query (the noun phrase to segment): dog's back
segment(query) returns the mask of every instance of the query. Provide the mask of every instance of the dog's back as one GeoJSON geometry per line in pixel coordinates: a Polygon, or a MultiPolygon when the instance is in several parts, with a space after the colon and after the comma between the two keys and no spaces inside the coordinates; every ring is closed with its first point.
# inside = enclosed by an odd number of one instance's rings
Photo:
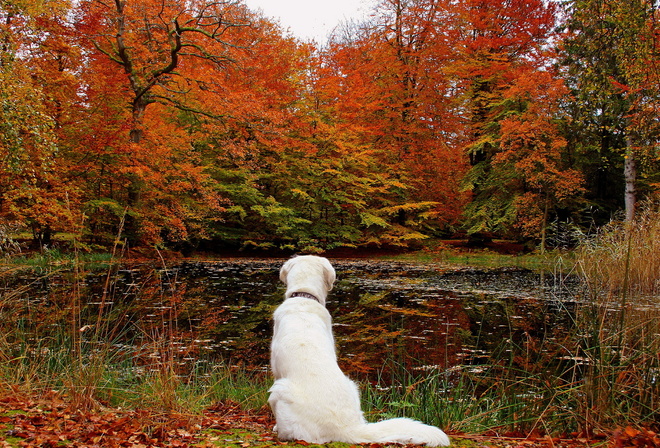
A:
{"type": "Polygon", "coordinates": [[[332,334],[332,321],[327,309],[315,301],[300,297],[294,297],[288,299],[277,308],[273,316],[274,324],[274,333],[271,345],[271,368],[276,379],[284,377],[302,380],[314,372],[319,371],[315,368],[321,365],[336,364],[336,358],[334,340],[332,334]]]}

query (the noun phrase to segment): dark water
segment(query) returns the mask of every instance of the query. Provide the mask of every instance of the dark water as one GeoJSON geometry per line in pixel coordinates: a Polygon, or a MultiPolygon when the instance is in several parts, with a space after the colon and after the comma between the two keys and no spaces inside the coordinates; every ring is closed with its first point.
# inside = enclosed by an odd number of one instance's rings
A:
{"type": "MultiPolygon", "coordinates": [[[[228,260],[215,262],[186,262],[157,267],[148,264],[116,267],[108,272],[82,274],[68,271],[40,275],[30,271],[6,273],[0,278],[0,312],[5,324],[19,327],[34,340],[42,338],[65,338],[68,333],[87,342],[109,343],[128,354],[138,363],[147,364],[166,357],[176,359],[183,369],[199,362],[222,362],[266,369],[271,331],[270,315],[282,299],[284,288],[277,276],[283,260],[228,260]]],[[[354,374],[374,374],[389,360],[413,368],[449,368],[459,365],[478,366],[491,362],[514,363],[524,368],[534,368],[555,355],[546,347],[559,345],[570,328],[574,286],[573,280],[521,269],[471,269],[444,265],[356,260],[331,260],[337,271],[337,281],[328,298],[328,308],[333,318],[341,367],[354,374]]]]}

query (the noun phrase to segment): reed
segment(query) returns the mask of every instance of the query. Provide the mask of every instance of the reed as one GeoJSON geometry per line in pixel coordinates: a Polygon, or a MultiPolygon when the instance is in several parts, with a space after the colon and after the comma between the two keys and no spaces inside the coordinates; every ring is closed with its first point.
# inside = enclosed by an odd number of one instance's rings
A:
{"type": "Polygon", "coordinates": [[[583,277],[593,293],[604,299],[620,300],[631,295],[637,300],[645,299],[658,299],[660,295],[660,200],[646,202],[642,205],[634,222],[613,221],[592,237],[584,240],[577,252],[577,263],[583,277]]]}
{"type": "Polygon", "coordinates": [[[633,223],[613,222],[593,238],[585,242],[578,252],[578,266],[587,286],[586,299],[576,315],[576,325],[581,329],[576,357],[584,358],[584,398],[575,412],[586,428],[597,428],[614,424],[623,415],[636,424],[649,424],[660,419],[660,359],[658,355],[660,351],[660,201],[647,201],[633,223]]]}
{"type": "Polygon", "coordinates": [[[487,432],[496,434],[515,433],[526,437],[534,432],[556,434],[576,429],[567,409],[575,404],[570,396],[572,385],[547,375],[534,374],[521,370],[503,370],[501,366],[493,364],[477,366],[458,366],[445,371],[407,372],[402,376],[399,368],[397,376],[379,379],[375,384],[365,383],[362,399],[367,416],[372,420],[395,417],[409,417],[455,432],[479,434],[487,432]]]}
{"type": "MultiPolygon", "coordinates": [[[[258,409],[265,403],[270,380],[265,372],[198,360],[195,367],[183,372],[173,358],[155,357],[147,364],[144,357],[126,350],[127,341],[84,342],[78,348],[66,331],[56,332],[49,338],[32,338],[30,334],[19,329],[12,333],[0,333],[0,390],[16,390],[34,397],[54,389],[66,396],[71,404],[78,409],[92,409],[104,406],[147,409],[159,413],[201,414],[204,409],[220,401],[230,401],[248,409],[258,409]]],[[[142,346],[140,351],[153,352],[159,348],[142,346]]]]}
{"type": "Polygon", "coordinates": [[[84,263],[87,269],[108,269],[114,261],[111,253],[103,252],[97,253],[97,252],[77,254],[75,253],[62,251],[57,248],[46,248],[37,253],[16,255],[2,260],[6,270],[10,267],[17,269],[26,268],[37,270],[45,275],[57,270],[68,269],[73,269],[77,263],[84,263]]]}
{"type": "Polygon", "coordinates": [[[448,371],[409,373],[403,378],[399,377],[378,380],[375,384],[363,382],[363,407],[369,420],[376,421],[385,418],[405,416],[452,431],[464,433],[516,434],[521,437],[544,434],[555,436],[567,436],[571,434],[590,435],[594,433],[608,433],[617,428],[629,426],[649,426],[658,421],[658,407],[657,372],[649,363],[651,354],[648,349],[621,365],[616,364],[610,359],[590,359],[582,361],[579,374],[575,374],[575,364],[571,367],[564,363],[547,372],[536,373],[520,370],[503,371],[501,366],[494,365],[478,367],[460,366],[448,371]]]}

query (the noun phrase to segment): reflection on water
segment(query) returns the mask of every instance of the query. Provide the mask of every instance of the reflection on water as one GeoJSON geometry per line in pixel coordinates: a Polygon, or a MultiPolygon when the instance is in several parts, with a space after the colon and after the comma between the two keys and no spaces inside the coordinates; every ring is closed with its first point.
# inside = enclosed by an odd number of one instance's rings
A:
{"type": "MultiPolygon", "coordinates": [[[[489,358],[534,369],[553,355],[544,349],[550,341],[559,342],[569,328],[574,286],[571,281],[520,269],[500,269],[490,270],[459,268],[444,265],[354,260],[332,260],[337,272],[337,282],[329,297],[328,308],[333,316],[340,362],[352,374],[372,373],[381,368],[386,360],[393,360],[410,368],[446,368],[458,365],[472,365],[475,369],[489,358]]],[[[227,362],[263,368],[267,365],[271,328],[270,315],[282,299],[284,288],[277,277],[282,260],[229,260],[214,262],[185,262],[164,268],[145,265],[122,266],[109,272],[79,275],[71,271],[41,276],[26,272],[3,276],[0,283],[1,311],[6,313],[11,303],[11,317],[36,338],[65,333],[54,329],[75,329],[84,339],[110,341],[122,350],[134,352],[134,358],[145,365],[155,358],[167,356],[177,359],[184,366],[200,362],[227,362]]]]}

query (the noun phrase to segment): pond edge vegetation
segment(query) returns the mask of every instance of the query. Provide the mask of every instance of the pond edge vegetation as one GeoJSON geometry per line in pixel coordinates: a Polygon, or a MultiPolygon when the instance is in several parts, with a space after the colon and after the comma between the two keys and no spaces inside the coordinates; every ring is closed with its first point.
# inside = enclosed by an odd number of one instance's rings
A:
{"type": "MultiPolygon", "coordinates": [[[[564,347],[563,362],[555,372],[542,369],[526,371],[512,367],[513,361],[480,366],[455,366],[446,370],[407,370],[394,358],[384,361],[383,370],[390,373],[374,382],[362,381],[362,398],[368,419],[375,420],[391,416],[408,416],[456,433],[506,433],[563,435],[605,433],[628,425],[657,429],[660,418],[660,206],[648,204],[633,225],[614,222],[583,242],[572,257],[559,256],[556,262],[584,279],[584,296],[577,298],[570,344],[564,347]]],[[[45,339],[35,340],[23,331],[22,322],[12,318],[15,294],[10,291],[0,296],[0,388],[35,395],[54,390],[64,394],[76,409],[92,409],[105,406],[151,409],[155,412],[200,415],[204,409],[224,401],[236,402],[246,409],[263,409],[271,381],[268,372],[243,366],[213,366],[200,360],[197,368],[183,376],[178,373],[172,351],[176,349],[176,341],[167,336],[153,341],[154,361],[151,365],[136,365],[136,360],[105,338],[114,329],[90,327],[80,320],[80,299],[73,290],[69,325],[45,339]]],[[[46,275],[58,269],[73,268],[76,275],[106,266],[109,282],[113,265],[121,255],[115,254],[83,258],[74,254],[73,263],[63,262],[68,257],[57,253],[45,253],[37,266],[46,275]]],[[[4,263],[4,274],[26,267],[27,259],[4,263]]],[[[443,252],[433,259],[448,260],[448,255],[443,252]]],[[[507,344],[520,345],[525,342],[509,340],[507,344]]]]}

